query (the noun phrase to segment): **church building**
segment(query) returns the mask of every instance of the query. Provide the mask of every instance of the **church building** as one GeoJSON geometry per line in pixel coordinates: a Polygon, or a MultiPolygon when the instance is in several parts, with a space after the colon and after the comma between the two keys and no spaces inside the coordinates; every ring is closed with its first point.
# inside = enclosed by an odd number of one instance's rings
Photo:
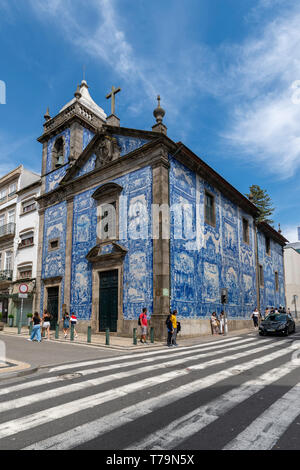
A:
{"type": "Polygon", "coordinates": [[[106,328],[120,335],[131,335],[143,307],[147,307],[156,338],[165,337],[165,319],[171,309],[177,309],[182,325],[182,336],[195,336],[210,332],[209,318],[212,312],[222,310],[221,289],[228,288],[228,302],[226,309],[231,330],[247,326],[253,309],[257,306],[262,311],[268,306],[285,305],[283,255],[284,237],[269,225],[255,223],[258,212],[256,206],[181,142],[176,143],[167,137],[167,128],[163,122],[165,112],[160,105],[160,97],[154,113],[156,121],[151,131],[126,128],[121,125],[115,111],[115,94],[121,90],[113,88],[107,98],[111,98],[111,115],[107,117],[103,109],[92,100],[86,80],[82,82],[73,99],[52,118],[46,111],[43,135],[38,139],[43,146],[41,195],[38,200],[40,210],[38,271],[36,308],[41,311],[49,308],[55,322],[61,320],[64,311],[75,312],[79,321],[79,330],[85,331],[90,324],[94,333],[104,332],[106,328]]]}

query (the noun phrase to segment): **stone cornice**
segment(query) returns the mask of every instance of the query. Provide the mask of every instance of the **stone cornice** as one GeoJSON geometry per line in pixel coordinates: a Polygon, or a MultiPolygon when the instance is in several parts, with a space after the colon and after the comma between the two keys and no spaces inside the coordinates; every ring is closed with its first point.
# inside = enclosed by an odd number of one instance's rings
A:
{"type": "Polygon", "coordinates": [[[70,125],[74,120],[81,122],[84,126],[89,128],[95,132],[103,126],[104,122],[95,114],[91,110],[87,108],[81,103],[75,102],[63,111],[53,118],[44,123],[44,133],[37,140],[42,143],[50,138],[55,135],[60,133],[65,127],[70,125]]]}

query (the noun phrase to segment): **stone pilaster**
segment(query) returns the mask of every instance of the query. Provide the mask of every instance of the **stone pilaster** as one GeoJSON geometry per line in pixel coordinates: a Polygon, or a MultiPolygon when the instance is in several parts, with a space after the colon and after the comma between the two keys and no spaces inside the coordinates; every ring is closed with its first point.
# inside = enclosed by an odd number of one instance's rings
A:
{"type": "Polygon", "coordinates": [[[41,194],[45,194],[46,180],[44,176],[46,174],[47,168],[47,155],[48,143],[47,141],[43,143],[42,158],[42,171],[41,176],[42,174],[42,179],[41,194]]]}
{"type": "Polygon", "coordinates": [[[67,213],[66,242],[65,265],[65,278],[64,299],[64,303],[68,311],[70,311],[71,291],[71,278],[72,256],[72,248],[73,226],[73,219],[74,201],[73,197],[67,200],[67,213]]]}
{"type": "Polygon", "coordinates": [[[35,311],[37,311],[41,313],[40,310],[41,291],[42,287],[42,272],[43,252],[43,248],[44,226],[44,222],[45,214],[44,210],[40,210],[39,213],[39,227],[38,242],[37,261],[36,284],[36,293],[35,297],[34,306],[35,311]]]}
{"type": "MultiPolygon", "coordinates": [[[[163,219],[160,214],[159,221],[159,238],[153,240],[153,293],[154,297],[153,302],[153,314],[151,318],[151,325],[155,330],[155,339],[162,339],[166,337],[166,331],[165,320],[170,311],[170,239],[163,239],[163,223],[163,219]]],[[[169,206],[169,163],[166,155],[162,150],[161,158],[157,160],[153,166],[153,204],[163,205],[164,204],[169,206]]]]}

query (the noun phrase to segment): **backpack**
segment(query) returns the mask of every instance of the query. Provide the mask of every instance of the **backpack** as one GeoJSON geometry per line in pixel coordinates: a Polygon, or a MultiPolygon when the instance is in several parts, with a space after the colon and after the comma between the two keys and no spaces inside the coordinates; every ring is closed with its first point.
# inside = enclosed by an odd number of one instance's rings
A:
{"type": "Polygon", "coordinates": [[[139,316],[138,321],[138,326],[141,326],[141,316],[139,316]]]}

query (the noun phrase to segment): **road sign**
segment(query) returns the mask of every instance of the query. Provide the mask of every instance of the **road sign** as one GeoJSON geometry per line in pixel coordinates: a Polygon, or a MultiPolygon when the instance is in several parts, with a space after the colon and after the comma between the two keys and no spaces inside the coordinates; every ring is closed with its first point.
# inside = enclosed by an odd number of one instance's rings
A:
{"type": "Polygon", "coordinates": [[[20,299],[27,299],[28,298],[28,294],[25,294],[19,293],[18,296],[20,299]]]}
{"type": "Polygon", "coordinates": [[[20,284],[19,289],[20,294],[27,294],[29,289],[27,284],[20,284]]]}

